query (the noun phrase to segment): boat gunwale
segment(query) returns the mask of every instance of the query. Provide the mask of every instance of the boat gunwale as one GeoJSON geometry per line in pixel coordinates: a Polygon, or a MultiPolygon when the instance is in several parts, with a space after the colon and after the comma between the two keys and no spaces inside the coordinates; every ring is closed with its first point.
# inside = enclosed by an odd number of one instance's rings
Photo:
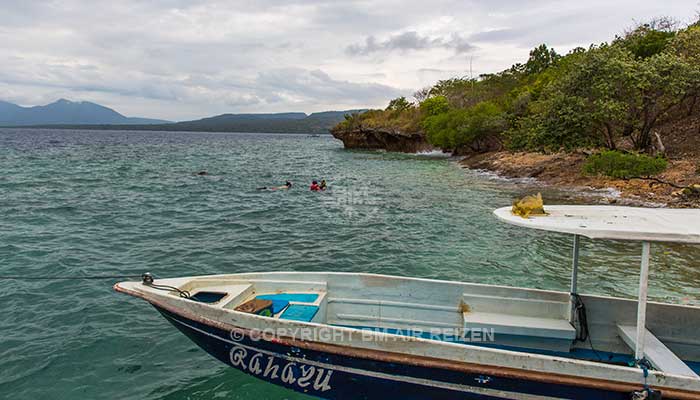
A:
{"type": "MultiPolygon", "coordinates": [[[[631,393],[644,388],[644,383],[635,384],[627,382],[546,372],[494,365],[482,364],[373,349],[339,345],[339,344],[302,340],[291,337],[276,337],[269,341],[275,343],[346,356],[389,362],[394,362],[423,367],[446,369],[460,372],[486,374],[507,378],[525,379],[545,383],[569,385],[631,393]]],[[[172,305],[158,298],[165,296],[122,287],[117,283],[113,288],[118,292],[141,298],[156,307],[161,308],[176,315],[213,327],[223,330],[244,332],[249,338],[254,330],[222,322],[193,313],[186,309],[172,305]]],[[[466,344],[441,343],[443,347],[458,346],[462,349],[468,347],[487,352],[509,354],[577,364],[604,366],[608,368],[624,369],[629,372],[635,368],[611,365],[582,360],[572,360],[564,357],[550,356],[510,350],[487,348],[466,344]]],[[[663,391],[665,395],[675,399],[684,400],[697,399],[699,392],[652,384],[650,386],[663,391]]],[[[280,320],[276,323],[291,325],[299,324],[308,326],[327,327],[344,331],[354,332],[359,329],[317,323],[280,320]]],[[[258,318],[262,321],[267,318],[230,310],[223,310],[207,304],[201,304],[201,306],[251,318],[258,318]]],[[[650,371],[654,376],[662,378],[671,377],[688,381],[686,376],[670,374],[659,371],[650,371]]],[[[387,277],[455,283],[448,281],[439,281],[421,278],[392,277],[387,275],[367,274],[387,277]]],[[[411,337],[407,337],[405,341],[433,342],[426,339],[411,337]]],[[[382,332],[370,332],[375,335],[395,335],[382,332]]],[[[237,274],[228,275],[211,275],[207,276],[231,277],[237,274]]],[[[187,300],[173,297],[169,300],[183,301],[187,300]]],[[[330,272],[329,274],[346,274],[341,272],[330,272]]],[[[305,273],[294,271],[299,274],[305,273]]]]}
{"type": "MultiPolygon", "coordinates": [[[[257,275],[304,275],[363,276],[403,281],[425,282],[454,285],[476,285],[484,287],[503,289],[513,289],[526,290],[535,293],[562,295],[560,294],[571,294],[567,291],[524,287],[472,282],[462,282],[439,279],[404,276],[361,272],[356,273],[325,271],[263,271],[265,270],[228,274],[198,275],[174,278],[161,278],[160,281],[174,279],[186,279],[206,282],[213,281],[227,280],[260,281],[259,279],[243,278],[239,278],[242,276],[257,275]]],[[[609,295],[591,294],[582,293],[583,296],[601,299],[623,300],[637,302],[636,297],[617,297],[609,295]]],[[[669,302],[653,301],[649,300],[648,304],[670,305],[675,307],[679,307],[696,310],[700,309],[700,305],[673,303],[669,302]]],[[[293,282],[314,283],[323,283],[316,281],[295,281],[293,282]]]]}

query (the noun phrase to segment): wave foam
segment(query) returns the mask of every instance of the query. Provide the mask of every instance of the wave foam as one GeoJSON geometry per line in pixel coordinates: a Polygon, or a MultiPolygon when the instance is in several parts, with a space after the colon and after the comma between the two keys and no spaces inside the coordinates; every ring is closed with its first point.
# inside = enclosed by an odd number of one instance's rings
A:
{"type": "Polygon", "coordinates": [[[414,153],[414,154],[418,156],[431,157],[440,157],[447,158],[452,157],[452,153],[446,152],[441,151],[443,150],[425,150],[427,151],[422,151],[414,153]]]}

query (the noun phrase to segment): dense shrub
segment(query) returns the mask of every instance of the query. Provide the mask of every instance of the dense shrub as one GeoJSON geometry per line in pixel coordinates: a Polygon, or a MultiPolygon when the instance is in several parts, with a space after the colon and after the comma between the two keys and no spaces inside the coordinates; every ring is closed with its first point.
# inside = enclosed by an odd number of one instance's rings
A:
{"type": "Polygon", "coordinates": [[[422,126],[430,143],[436,146],[448,149],[455,149],[469,147],[476,151],[480,150],[481,142],[489,136],[502,132],[507,126],[503,111],[495,104],[490,102],[482,102],[467,109],[459,108],[427,117],[423,121],[422,126]]]}
{"type": "Polygon", "coordinates": [[[402,112],[407,110],[414,106],[406,98],[402,96],[394,99],[390,101],[388,107],[387,105],[386,111],[395,112],[402,112]]]}
{"type": "Polygon", "coordinates": [[[633,53],[637,58],[649,58],[664,51],[675,35],[675,32],[660,28],[650,24],[643,24],[632,31],[627,33],[624,37],[616,39],[616,41],[633,53]]]}
{"type": "Polygon", "coordinates": [[[586,161],[583,168],[583,172],[587,174],[602,175],[621,179],[637,177],[649,177],[663,172],[667,168],[667,163],[666,159],[659,157],[651,157],[646,155],[629,153],[625,153],[617,151],[604,151],[598,154],[591,155],[586,161]]]}
{"type": "Polygon", "coordinates": [[[345,115],[345,120],[333,127],[332,131],[376,130],[395,130],[414,133],[420,130],[420,114],[417,107],[409,106],[402,109],[388,110],[369,110],[365,112],[349,114],[345,115]]]}
{"type": "Polygon", "coordinates": [[[448,99],[443,95],[432,97],[427,99],[420,104],[420,110],[424,118],[435,116],[440,114],[445,113],[449,110],[449,104],[448,99]]]}

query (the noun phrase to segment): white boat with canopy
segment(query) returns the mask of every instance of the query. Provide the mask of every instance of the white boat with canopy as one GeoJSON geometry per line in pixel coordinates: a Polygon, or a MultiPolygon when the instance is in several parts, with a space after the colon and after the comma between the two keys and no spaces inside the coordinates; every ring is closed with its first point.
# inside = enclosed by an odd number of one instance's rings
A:
{"type": "Polygon", "coordinates": [[[700,210],[676,210],[602,206],[545,206],[546,215],[523,218],[504,208],[495,211],[496,218],[513,225],[574,235],[571,290],[566,292],[356,273],[322,272],[269,272],[158,279],[146,274],[142,282],[121,282],[114,289],[146,300],[196,343],[224,363],[265,381],[322,398],[486,399],[700,399],[700,307],[647,301],[651,242],[700,244],[700,210]],[[581,238],[640,241],[642,245],[638,300],[580,294],[577,286],[581,238]]]}

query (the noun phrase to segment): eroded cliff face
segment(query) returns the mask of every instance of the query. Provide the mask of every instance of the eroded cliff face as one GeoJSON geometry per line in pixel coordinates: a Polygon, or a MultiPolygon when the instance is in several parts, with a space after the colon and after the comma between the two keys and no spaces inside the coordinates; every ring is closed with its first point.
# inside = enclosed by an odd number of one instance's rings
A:
{"type": "Polygon", "coordinates": [[[425,151],[429,151],[434,149],[427,141],[424,134],[420,132],[409,133],[385,129],[359,128],[351,130],[334,129],[331,130],[331,134],[336,138],[344,142],[344,148],[353,149],[382,149],[388,151],[396,152],[413,153],[425,151]]]}

